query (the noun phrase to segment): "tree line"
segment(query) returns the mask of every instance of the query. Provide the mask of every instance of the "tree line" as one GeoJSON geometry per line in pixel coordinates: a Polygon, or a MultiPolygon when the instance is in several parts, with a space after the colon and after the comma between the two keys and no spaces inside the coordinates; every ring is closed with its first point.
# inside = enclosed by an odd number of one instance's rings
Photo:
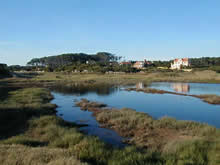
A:
{"type": "Polygon", "coordinates": [[[53,69],[59,67],[75,64],[86,64],[84,63],[91,64],[98,63],[105,64],[110,62],[114,62],[120,60],[121,57],[119,57],[107,52],[99,52],[95,54],[76,53],[61,54],[61,55],[45,57],[41,58],[35,58],[28,62],[27,65],[32,66],[45,66],[53,68],[53,69]]]}
{"type": "Polygon", "coordinates": [[[0,79],[1,77],[10,76],[10,73],[8,68],[6,64],[0,64],[0,79]]]}
{"type": "MultiPolygon", "coordinates": [[[[85,72],[83,71],[92,72],[103,72],[101,73],[110,72],[138,72],[142,70],[134,68],[130,65],[120,65],[119,62],[121,58],[120,56],[117,56],[107,52],[99,52],[95,54],[75,53],[61,54],[61,55],[45,57],[41,58],[35,58],[29,61],[26,66],[17,66],[19,65],[10,66],[9,69],[13,71],[23,70],[32,71],[40,70],[47,71],[56,71],[79,72],[85,72]]],[[[199,69],[206,69],[213,70],[220,73],[220,57],[204,57],[200,58],[189,58],[191,64],[190,68],[199,69]]],[[[164,67],[169,68],[172,61],[152,61],[150,65],[146,66],[145,71],[157,71],[159,67],[164,67]]],[[[130,63],[135,64],[135,60],[130,63]]]]}
{"type": "Polygon", "coordinates": [[[215,66],[220,66],[220,57],[203,57],[201,58],[191,58],[190,60],[193,67],[196,68],[208,67],[215,66]]]}

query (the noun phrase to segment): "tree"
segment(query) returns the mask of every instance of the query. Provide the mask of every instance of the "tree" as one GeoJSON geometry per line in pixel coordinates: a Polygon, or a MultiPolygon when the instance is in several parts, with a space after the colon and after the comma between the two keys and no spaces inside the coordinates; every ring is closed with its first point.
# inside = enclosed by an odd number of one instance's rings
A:
{"type": "Polygon", "coordinates": [[[93,54],[77,53],[73,53],[63,54],[55,56],[52,56],[40,58],[35,58],[28,62],[27,65],[36,66],[41,66],[55,68],[62,66],[64,66],[71,65],[75,63],[80,64],[84,64],[88,61],[94,61],[95,63],[106,64],[110,62],[116,61],[121,58],[107,52],[98,52],[97,54],[93,54]]]}

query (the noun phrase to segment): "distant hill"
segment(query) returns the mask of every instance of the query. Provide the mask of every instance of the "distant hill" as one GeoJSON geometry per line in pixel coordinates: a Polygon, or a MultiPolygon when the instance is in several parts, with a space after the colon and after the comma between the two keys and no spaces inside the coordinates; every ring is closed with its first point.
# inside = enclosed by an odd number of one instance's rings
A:
{"type": "Polygon", "coordinates": [[[76,63],[86,63],[87,61],[93,63],[106,63],[112,61],[116,61],[121,58],[107,52],[99,52],[95,54],[76,53],[60,54],[62,55],[51,56],[40,58],[35,58],[28,62],[27,65],[32,66],[45,66],[56,67],[70,65],[76,63]]]}

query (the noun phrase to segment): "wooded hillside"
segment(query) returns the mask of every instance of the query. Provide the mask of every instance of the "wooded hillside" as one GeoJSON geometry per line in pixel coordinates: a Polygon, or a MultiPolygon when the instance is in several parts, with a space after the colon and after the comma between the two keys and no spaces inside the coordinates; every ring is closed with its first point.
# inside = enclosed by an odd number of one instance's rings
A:
{"type": "Polygon", "coordinates": [[[45,57],[41,58],[35,58],[28,62],[27,64],[33,66],[45,66],[56,67],[69,65],[78,63],[79,64],[88,62],[93,63],[106,63],[112,61],[116,61],[120,59],[120,57],[118,57],[110,53],[106,52],[101,52],[94,54],[76,53],[61,54],[61,55],[45,57]]]}

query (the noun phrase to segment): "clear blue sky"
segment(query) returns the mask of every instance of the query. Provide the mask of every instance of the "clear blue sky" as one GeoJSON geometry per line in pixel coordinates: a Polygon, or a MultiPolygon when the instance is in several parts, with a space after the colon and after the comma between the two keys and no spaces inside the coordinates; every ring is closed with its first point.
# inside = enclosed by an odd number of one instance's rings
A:
{"type": "Polygon", "coordinates": [[[134,60],[148,59],[153,60],[163,60],[172,59],[178,57],[183,57],[220,56],[220,0],[0,0],[0,63],[15,64],[19,64],[23,65],[32,58],[60,54],[58,53],[76,52],[95,53],[99,51],[106,51],[134,60]]]}

